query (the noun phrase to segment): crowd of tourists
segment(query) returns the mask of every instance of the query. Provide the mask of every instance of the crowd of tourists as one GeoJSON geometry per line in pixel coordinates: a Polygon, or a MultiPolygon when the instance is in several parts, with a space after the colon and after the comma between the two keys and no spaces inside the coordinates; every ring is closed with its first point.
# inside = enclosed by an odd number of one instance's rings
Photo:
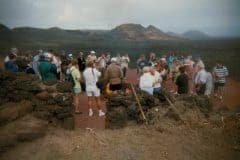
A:
{"type": "Polygon", "coordinates": [[[228,71],[227,67],[223,65],[219,60],[216,64],[211,70],[207,64],[206,66],[200,57],[198,56],[194,58],[191,56],[184,57],[182,56],[175,56],[173,55],[158,57],[153,53],[151,53],[148,59],[143,55],[141,55],[137,62],[138,73],[140,77],[139,87],[150,94],[153,94],[160,91],[162,87],[171,92],[176,94],[203,95],[210,97],[214,90],[214,96],[218,98],[222,101],[223,97],[223,92],[226,81],[226,77],[228,76],[228,71]]]}
{"type": "MultiPolygon", "coordinates": [[[[93,106],[95,103],[98,110],[98,114],[100,117],[105,115],[102,109],[102,102],[100,96],[103,91],[100,88],[106,88],[105,92],[110,93],[116,93],[125,88],[126,77],[130,60],[128,54],[121,55],[117,54],[113,57],[108,53],[102,53],[97,55],[95,51],[91,51],[87,54],[82,52],[75,54],[67,54],[65,53],[59,54],[51,50],[46,51],[38,50],[37,53],[31,54],[20,55],[18,48],[12,48],[9,54],[5,58],[4,62],[5,70],[12,72],[24,72],[37,75],[42,81],[69,81],[72,85],[74,99],[75,113],[79,115],[81,106],[80,97],[80,93],[85,92],[88,98],[89,116],[93,116],[93,106]],[[104,87],[99,82],[100,77],[106,82],[104,87]]],[[[212,93],[221,100],[223,99],[223,92],[228,74],[228,70],[221,62],[217,62],[214,68],[211,69],[207,66],[204,63],[200,57],[186,56],[188,57],[170,55],[158,57],[154,53],[150,53],[149,56],[142,54],[137,61],[136,65],[137,69],[137,77],[136,81],[139,85],[140,89],[152,95],[159,92],[163,89],[174,94],[203,95],[210,97],[212,93]]]]}

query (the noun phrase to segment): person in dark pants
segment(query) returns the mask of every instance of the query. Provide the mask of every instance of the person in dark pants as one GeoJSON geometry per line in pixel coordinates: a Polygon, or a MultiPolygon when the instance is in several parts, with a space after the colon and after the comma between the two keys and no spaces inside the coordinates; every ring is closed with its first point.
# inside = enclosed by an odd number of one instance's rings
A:
{"type": "Polygon", "coordinates": [[[79,55],[77,59],[78,60],[78,64],[80,72],[83,72],[84,71],[86,66],[85,67],[86,63],[86,62],[82,52],[79,52],[79,55]]]}
{"type": "Polygon", "coordinates": [[[176,84],[178,88],[178,94],[187,94],[188,92],[188,86],[189,88],[188,83],[188,77],[186,73],[185,72],[185,68],[186,70],[185,66],[181,66],[179,69],[180,73],[180,75],[178,76],[176,80],[176,84]]]}

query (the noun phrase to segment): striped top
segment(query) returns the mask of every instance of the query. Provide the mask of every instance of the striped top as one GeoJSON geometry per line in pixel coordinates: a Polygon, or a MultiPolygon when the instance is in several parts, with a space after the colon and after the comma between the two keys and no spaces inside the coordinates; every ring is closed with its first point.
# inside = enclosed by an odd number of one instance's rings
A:
{"type": "Polygon", "coordinates": [[[221,83],[225,83],[226,81],[225,77],[228,76],[228,69],[224,66],[220,67],[216,66],[215,68],[214,66],[213,73],[215,80],[215,82],[221,83]]]}

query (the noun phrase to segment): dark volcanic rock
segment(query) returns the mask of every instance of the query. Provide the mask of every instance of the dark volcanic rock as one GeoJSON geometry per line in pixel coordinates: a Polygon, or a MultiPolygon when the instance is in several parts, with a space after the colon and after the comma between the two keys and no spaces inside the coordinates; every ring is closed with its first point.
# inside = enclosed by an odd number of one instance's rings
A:
{"type": "Polygon", "coordinates": [[[31,102],[29,101],[23,101],[19,103],[14,103],[12,102],[4,104],[6,105],[1,106],[0,111],[0,125],[3,125],[7,123],[17,119],[25,115],[33,110],[33,107],[31,102]]]}
{"type": "Polygon", "coordinates": [[[70,82],[58,82],[56,87],[57,91],[58,92],[63,93],[68,92],[72,92],[72,86],[70,82]]]}
{"type": "Polygon", "coordinates": [[[10,123],[2,128],[0,128],[0,154],[4,152],[5,152],[12,147],[16,146],[19,142],[30,141],[31,141],[44,136],[47,130],[47,122],[39,119],[37,119],[31,116],[28,116],[24,117],[18,121],[13,121],[15,122],[10,123]]]}
{"type": "Polygon", "coordinates": [[[119,107],[117,108],[112,108],[111,112],[107,112],[106,119],[106,127],[112,129],[116,129],[125,127],[127,123],[127,113],[125,108],[123,107],[119,107]]]}

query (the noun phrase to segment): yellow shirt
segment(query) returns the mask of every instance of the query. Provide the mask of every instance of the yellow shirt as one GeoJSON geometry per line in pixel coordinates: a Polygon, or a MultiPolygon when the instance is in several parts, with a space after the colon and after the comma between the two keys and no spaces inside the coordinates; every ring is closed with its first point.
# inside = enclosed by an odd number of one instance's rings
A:
{"type": "Polygon", "coordinates": [[[80,73],[79,69],[74,66],[73,65],[70,69],[72,77],[73,77],[74,83],[75,84],[74,88],[81,88],[80,81],[81,76],[80,73]]]}

